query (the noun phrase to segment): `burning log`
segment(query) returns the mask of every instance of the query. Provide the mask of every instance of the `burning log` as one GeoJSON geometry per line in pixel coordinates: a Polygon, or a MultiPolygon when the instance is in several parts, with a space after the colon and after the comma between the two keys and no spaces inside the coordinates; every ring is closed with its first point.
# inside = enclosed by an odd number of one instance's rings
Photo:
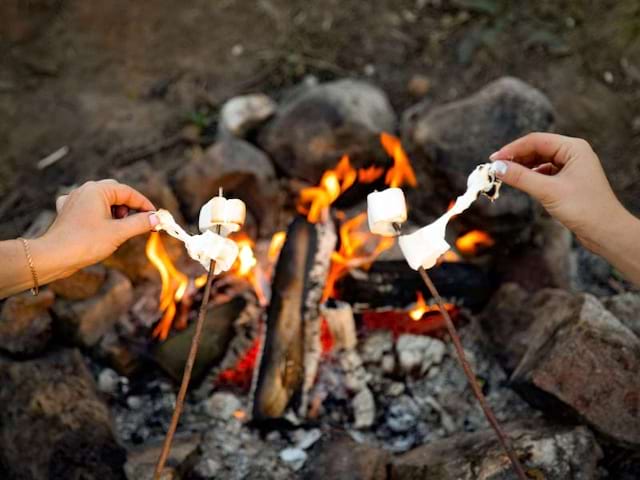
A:
{"type": "MultiPolygon", "coordinates": [[[[388,307],[403,308],[415,301],[416,292],[421,292],[426,299],[432,299],[431,294],[420,279],[405,261],[380,261],[374,263],[368,271],[354,270],[337,283],[336,288],[341,298],[346,298],[359,310],[367,310],[388,307]]],[[[431,269],[430,275],[442,296],[448,299],[453,299],[455,304],[476,311],[482,308],[488,301],[494,289],[493,282],[480,268],[472,264],[463,262],[445,262],[431,269]]]]}
{"type": "MultiPolygon", "coordinates": [[[[234,321],[238,318],[247,304],[246,300],[242,297],[236,297],[229,302],[209,308],[206,314],[201,345],[193,368],[192,381],[197,384],[209,370],[211,366],[221,359],[225,354],[228,345],[232,338],[234,321]]],[[[164,342],[157,344],[153,353],[154,360],[175,380],[181,380],[196,326],[194,321],[186,329],[176,334],[164,342]]]]}
{"type": "Polygon", "coordinates": [[[319,304],[328,272],[331,255],[335,248],[336,236],[333,222],[329,221],[313,224],[301,217],[297,217],[290,225],[276,266],[272,289],[272,299],[267,311],[266,329],[257,373],[254,377],[253,420],[267,420],[281,417],[289,406],[297,407],[298,411],[303,413],[306,408],[306,392],[315,377],[318,361],[321,353],[319,304]]]}

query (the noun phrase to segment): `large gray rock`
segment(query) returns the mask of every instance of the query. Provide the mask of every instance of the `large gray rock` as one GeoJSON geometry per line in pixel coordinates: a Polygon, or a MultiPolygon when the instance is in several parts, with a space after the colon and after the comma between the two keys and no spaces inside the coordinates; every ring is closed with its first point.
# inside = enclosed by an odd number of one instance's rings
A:
{"type": "Polygon", "coordinates": [[[607,309],[616,316],[619,320],[639,337],[640,337],[640,293],[630,292],[626,292],[621,294],[615,295],[604,299],[603,302],[607,309]]]}
{"type": "Polygon", "coordinates": [[[237,196],[242,198],[246,203],[249,211],[257,221],[261,231],[267,235],[274,228],[279,210],[275,170],[269,158],[261,151],[246,141],[225,135],[203,153],[195,153],[189,161],[179,170],[176,180],[176,187],[181,199],[186,205],[187,214],[194,219],[198,216],[201,206],[218,193],[219,188],[223,188],[226,197],[237,196]]]}
{"type": "MultiPolygon", "coordinates": [[[[394,460],[391,469],[391,477],[395,480],[505,480],[517,478],[506,455],[499,444],[493,430],[488,430],[474,433],[463,433],[419,447],[394,460]]],[[[595,480],[599,478],[597,463],[602,456],[601,450],[590,431],[586,427],[553,426],[531,421],[521,421],[503,425],[511,437],[518,455],[526,471],[534,478],[573,480],[595,480]]]]}
{"type": "Polygon", "coordinates": [[[3,478],[74,480],[124,480],[123,466],[126,459],[126,453],[115,441],[112,431],[108,408],[96,393],[94,382],[79,351],[66,350],[37,360],[24,362],[0,362],[0,401],[3,411],[0,421],[0,461],[7,469],[8,476],[3,478]]]}
{"type": "MultiPolygon", "coordinates": [[[[403,140],[413,162],[421,185],[432,186],[434,197],[426,194],[424,189],[412,193],[410,200],[414,212],[436,207],[438,211],[457,195],[466,190],[466,179],[476,165],[487,162],[490,154],[509,142],[529,132],[550,130],[553,125],[554,116],[552,107],[547,97],[540,91],[516,78],[505,77],[491,83],[473,95],[457,101],[434,107],[427,101],[418,104],[404,114],[402,132],[403,140]]],[[[516,235],[536,217],[536,209],[533,202],[527,195],[507,187],[502,191],[500,200],[496,202],[480,201],[460,220],[472,226],[481,226],[495,234],[516,235]]]]}
{"type": "Polygon", "coordinates": [[[65,278],[57,280],[49,284],[49,288],[59,296],[66,299],[73,300],[83,300],[89,298],[97,293],[104,283],[107,275],[107,269],[101,264],[98,264],[86,267],[65,278]]]}
{"type": "Polygon", "coordinates": [[[127,312],[133,301],[133,291],[131,283],[127,277],[116,270],[109,270],[106,280],[95,295],[85,300],[76,300],[58,299],[53,308],[56,318],[57,326],[63,334],[77,345],[83,347],[92,347],[98,343],[104,335],[111,331],[121,315],[127,312]]]}
{"type": "Polygon", "coordinates": [[[512,383],[528,401],[554,415],[571,415],[588,424],[600,434],[622,446],[640,447],[640,378],[640,339],[590,294],[568,295],[561,291],[547,290],[535,295],[530,302],[523,304],[523,310],[529,308],[535,320],[527,334],[528,349],[512,376],[512,383]]]}
{"type": "Polygon", "coordinates": [[[272,121],[263,130],[259,138],[260,144],[271,156],[276,164],[289,175],[317,183],[323,171],[335,165],[344,153],[356,157],[365,157],[369,162],[380,153],[378,134],[383,131],[394,132],[396,123],[396,117],[385,93],[371,84],[356,80],[346,79],[327,83],[300,88],[298,92],[283,102],[272,121]]]}
{"type": "Polygon", "coordinates": [[[52,335],[52,319],[48,309],[53,305],[54,299],[53,293],[49,289],[41,291],[35,298],[29,291],[8,298],[2,306],[0,313],[0,349],[9,354],[21,357],[26,357],[39,354],[45,349],[52,335]]]}
{"type": "Polygon", "coordinates": [[[338,480],[387,480],[387,466],[390,461],[390,454],[382,450],[372,446],[355,442],[349,435],[342,433],[334,433],[332,436],[327,436],[318,442],[310,452],[302,478],[313,480],[327,479],[338,480]]]}

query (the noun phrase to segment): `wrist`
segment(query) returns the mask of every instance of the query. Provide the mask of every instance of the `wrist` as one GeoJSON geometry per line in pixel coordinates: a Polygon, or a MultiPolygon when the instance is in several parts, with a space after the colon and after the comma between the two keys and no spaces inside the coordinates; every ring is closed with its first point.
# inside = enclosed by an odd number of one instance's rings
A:
{"type": "Polygon", "coordinates": [[[606,258],[615,253],[623,251],[626,247],[627,240],[633,235],[635,230],[640,226],[640,221],[627,210],[622,204],[618,204],[617,208],[615,209],[598,223],[588,241],[584,242],[586,247],[593,252],[606,258]]]}
{"type": "Polygon", "coordinates": [[[73,253],[66,248],[67,242],[57,240],[54,235],[47,232],[41,237],[34,239],[28,239],[29,247],[31,252],[33,264],[40,284],[41,286],[52,281],[69,276],[80,268],[75,262],[73,253]]]}

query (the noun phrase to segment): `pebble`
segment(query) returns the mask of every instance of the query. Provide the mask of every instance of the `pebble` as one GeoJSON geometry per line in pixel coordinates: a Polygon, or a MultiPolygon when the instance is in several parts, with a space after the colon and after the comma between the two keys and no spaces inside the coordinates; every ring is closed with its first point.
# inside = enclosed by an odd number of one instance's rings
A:
{"type": "Polygon", "coordinates": [[[284,462],[288,464],[294,471],[298,471],[303,467],[306,460],[308,456],[306,452],[299,448],[286,448],[280,452],[280,459],[284,462]]]}
{"type": "Polygon", "coordinates": [[[215,392],[210,398],[205,401],[205,411],[210,417],[226,420],[232,418],[234,413],[242,408],[242,405],[239,399],[233,394],[226,392],[215,392]]]}
{"type": "Polygon", "coordinates": [[[120,382],[120,376],[113,370],[109,368],[105,368],[99,373],[97,382],[99,391],[103,393],[110,394],[114,394],[117,392],[118,386],[120,382]]]}
{"type": "Polygon", "coordinates": [[[372,393],[368,388],[364,388],[353,398],[352,403],[354,418],[354,427],[358,429],[363,429],[371,427],[375,421],[376,409],[375,400],[372,393]]]}
{"type": "Polygon", "coordinates": [[[416,98],[420,98],[425,96],[429,91],[431,87],[431,83],[428,77],[423,75],[417,74],[412,76],[408,83],[407,89],[410,95],[416,98]]]}

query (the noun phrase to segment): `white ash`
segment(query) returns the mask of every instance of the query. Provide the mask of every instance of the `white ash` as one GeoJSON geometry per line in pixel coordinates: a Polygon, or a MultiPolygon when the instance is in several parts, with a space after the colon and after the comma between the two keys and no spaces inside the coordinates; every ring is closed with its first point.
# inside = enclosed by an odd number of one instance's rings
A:
{"type": "Polygon", "coordinates": [[[296,471],[300,470],[304,465],[307,459],[307,455],[305,451],[299,448],[286,448],[280,452],[280,457],[282,461],[290,465],[293,470],[296,471]]]}
{"type": "Polygon", "coordinates": [[[399,337],[396,343],[396,349],[399,361],[400,370],[406,374],[416,372],[422,376],[434,365],[440,364],[445,354],[446,348],[445,344],[440,340],[430,337],[419,335],[404,334],[399,337]]]}
{"type": "Polygon", "coordinates": [[[233,416],[235,412],[242,409],[242,403],[236,396],[228,392],[217,392],[205,401],[204,407],[207,414],[214,418],[223,419],[229,419],[233,416]]]}
{"type": "Polygon", "coordinates": [[[374,396],[369,389],[365,387],[352,399],[352,404],[354,419],[354,428],[359,429],[370,428],[374,423],[376,415],[376,409],[374,396]]]}
{"type": "Polygon", "coordinates": [[[385,355],[393,352],[393,336],[390,331],[382,330],[371,333],[361,344],[359,349],[363,360],[366,363],[380,363],[385,355]]]}

